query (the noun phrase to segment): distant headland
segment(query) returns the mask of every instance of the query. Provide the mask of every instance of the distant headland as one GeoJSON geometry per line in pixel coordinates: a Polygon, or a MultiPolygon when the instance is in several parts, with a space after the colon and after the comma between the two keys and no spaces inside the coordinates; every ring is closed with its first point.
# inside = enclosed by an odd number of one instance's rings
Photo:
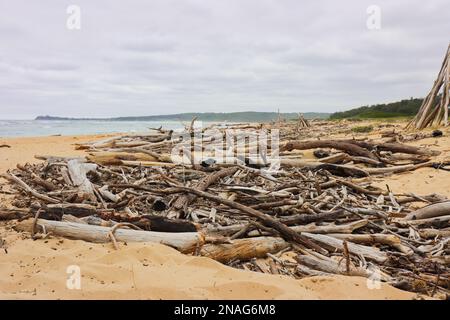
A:
{"type": "MultiPolygon", "coordinates": [[[[242,122],[267,122],[277,120],[279,116],[284,119],[297,119],[300,113],[288,113],[266,112],[234,112],[232,113],[185,113],[165,115],[139,116],[116,117],[110,118],[81,118],[61,117],[45,115],[36,117],[35,120],[57,120],[61,121],[68,120],[66,121],[82,120],[86,121],[90,120],[115,121],[189,121],[196,117],[198,121],[219,121],[242,122]]],[[[301,114],[306,118],[309,119],[317,118],[324,119],[329,117],[331,113],[322,113],[309,112],[301,114]]]]}

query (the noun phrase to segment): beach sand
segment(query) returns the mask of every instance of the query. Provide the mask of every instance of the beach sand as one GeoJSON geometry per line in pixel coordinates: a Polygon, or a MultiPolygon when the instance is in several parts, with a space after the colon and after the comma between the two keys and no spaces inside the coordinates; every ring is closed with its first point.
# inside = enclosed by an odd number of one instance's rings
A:
{"type": "MultiPolygon", "coordinates": [[[[450,171],[438,170],[431,168],[422,168],[411,172],[407,172],[390,176],[386,179],[374,179],[374,185],[385,189],[387,184],[394,193],[411,192],[420,195],[424,195],[434,193],[444,195],[450,198],[450,171]]],[[[410,145],[421,147],[426,147],[433,150],[441,151],[440,155],[434,158],[436,162],[445,160],[449,161],[450,157],[450,130],[445,130],[445,136],[440,138],[429,138],[407,143],[410,145]]]]}
{"type": "MultiPolygon", "coordinates": [[[[0,237],[6,242],[7,252],[0,248],[0,299],[7,299],[270,299],[413,299],[418,297],[414,293],[404,292],[383,283],[379,289],[369,289],[366,278],[341,276],[325,277],[313,277],[297,280],[286,277],[239,270],[225,266],[208,258],[188,256],[164,245],[136,243],[121,244],[119,250],[114,250],[111,244],[97,244],[54,237],[44,240],[31,240],[28,234],[21,234],[12,230],[13,222],[0,222],[0,237]],[[66,282],[69,276],[66,269],[72,265],[79,266],[81,273],[81,289],[67,289],[66,282]]],[[[71,136],[59,136],[32,138],[0,138],[0,145],[7,144],[12,148],[0,148],[0,173],[13,167],[18,163],[35,162],[34,154],[47,154],[65,156],[83,155],[83,152],[74,150],[73,143],[99,139],[105,135],[75,137],[71,136]]],[[[387,182],[394,191],[408,190],[419,194],[440,193],[450,196],[450,173],[428,169],[421,169],[411,173],[401,174],[377,183],[383,187],[387,182]]],[[[444,156],[450,155],[450,140],[445,137],[438,140],[439,144],[435,149],[446,150],[444,156]]],[[[0,200],[3,205],[8,203],[8,196],[0,193],[0,200]]],[[[419,140],[419,144],[434,143],[437,139],[419,140]]]]}

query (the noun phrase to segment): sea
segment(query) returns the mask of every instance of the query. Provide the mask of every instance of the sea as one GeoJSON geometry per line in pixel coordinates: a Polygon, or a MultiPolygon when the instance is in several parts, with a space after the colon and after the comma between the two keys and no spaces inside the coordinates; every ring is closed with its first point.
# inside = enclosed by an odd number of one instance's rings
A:
{"type": "Polygon", "coordinates": [[[158,128],[162,126],[165,129],[180,130],[185,127],[181,121],[126,121],[82,120],[0,120],[0,137],[14,137],[43,136],[66,135],[81,135],[94,134],[117,133],[143,133],[148,132],[150,128],[158,128]]]}

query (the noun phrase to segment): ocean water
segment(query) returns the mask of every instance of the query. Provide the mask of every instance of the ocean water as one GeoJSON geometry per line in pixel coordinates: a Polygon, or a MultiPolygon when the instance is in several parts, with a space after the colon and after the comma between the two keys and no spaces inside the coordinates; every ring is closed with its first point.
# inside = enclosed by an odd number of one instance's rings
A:
{"type": "Polygon", "coordinates": [[[184,127],[182,123],[178,121],[166,121],[162,122],[152,121],[112,121],[90,120],[65,121],[51,120],[0,120],[0,137],[14,137],[64,135],[100,134],[107,133],[139,133],[148,132],[150,128],[157,128],[161,126],[165,129],[169,129],[178,130],[184,127]]]}

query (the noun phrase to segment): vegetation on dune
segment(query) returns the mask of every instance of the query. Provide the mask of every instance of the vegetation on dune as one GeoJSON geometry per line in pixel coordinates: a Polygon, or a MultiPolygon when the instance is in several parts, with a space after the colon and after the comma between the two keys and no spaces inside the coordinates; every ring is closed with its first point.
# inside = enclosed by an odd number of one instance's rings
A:
{"type": "Polygon", "coordinates": [[[333,113],[330,117],[330,119],[358,118],[359,119],[369,119],[373,118],[375,119],[386,118],[407,117],[414,116],[418,111],[424,99],[414,98],[410,98],[412,99],[407,99],[396,102],[384,104],[379,104],[371,106],[364,106],[346,111],[333,113]]]}

